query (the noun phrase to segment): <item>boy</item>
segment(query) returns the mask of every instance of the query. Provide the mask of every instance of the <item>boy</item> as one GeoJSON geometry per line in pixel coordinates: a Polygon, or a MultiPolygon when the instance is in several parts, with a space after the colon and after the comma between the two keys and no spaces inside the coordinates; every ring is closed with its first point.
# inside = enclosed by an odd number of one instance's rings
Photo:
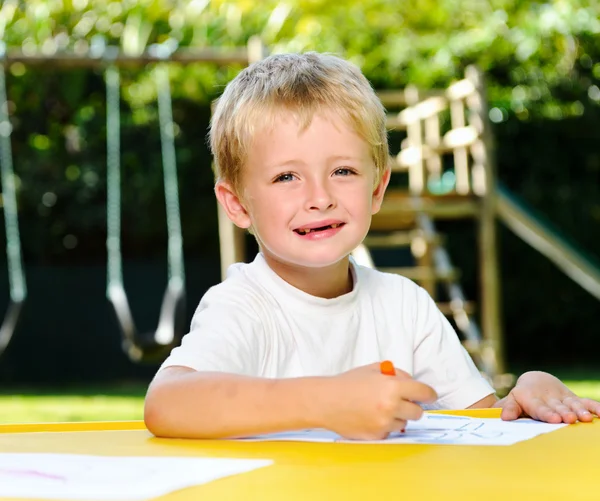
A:
{"type": "Polygon", "coordinates": [[[217,173],[216,197],[233,223],[254,233],[261,251],[252,263],[232,265],[224,282],[210,289],[201,300],[188,334],[164,363],[149,388],[145,405],[145,424],[156,436],[202,438],[230,437],[321,426],[353,439],[380,439],[420,417],[424,408],[449,408],[502,407],[503,419],[515,419],[524,414],[547,422],[591,421],[600,411],[600,403],[577,397],[553,375],[537,372],[525,373],[505,400],[497,401],[492,388],[480,375],[449,324],[426,292],[408,279],[355,265],[349,255],[367,234],[372,215],[379,210],[390,176],[384,109],[361,71],[345,61],[332,55],[304,54],[273,55],[245,69],[227,86],[214,112],[210,135],[217,173]],[[396,367],[396,376],[381,375],[379,361],[390,358],[396,367]]]}

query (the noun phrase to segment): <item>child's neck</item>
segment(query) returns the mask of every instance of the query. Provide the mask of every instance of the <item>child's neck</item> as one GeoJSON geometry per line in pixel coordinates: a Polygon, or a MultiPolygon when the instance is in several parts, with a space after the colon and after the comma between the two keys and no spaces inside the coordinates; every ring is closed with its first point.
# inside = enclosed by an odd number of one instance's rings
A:
{"type": "Polygon", "coordinates": [[[330,299],[337,297],[350,292],[353,287],[353,279],[350,271],[349,258],[346,257],[333,265],[323,268],[297,267],[278,261],[271,256],[263,254],[267,263],[272,270],[284,280],[291,285],[304,292],[313,296],[330,299]]]}

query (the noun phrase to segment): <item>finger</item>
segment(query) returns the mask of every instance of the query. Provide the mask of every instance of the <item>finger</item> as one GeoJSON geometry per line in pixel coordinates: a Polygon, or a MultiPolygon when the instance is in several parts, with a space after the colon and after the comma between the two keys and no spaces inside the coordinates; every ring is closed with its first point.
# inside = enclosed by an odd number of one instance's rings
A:
{"type": "Polygon", "coordinates": [[[593,416],[591,412],[587,409],[586,404],[583,399],[575,397],[564,399],[564,403],[569,406],[572,411],[577,415],[577,419],[582,422],[589,422],[593,420],[593,416]]]}
{"type": "Polygon", "coordinates": [[[583,403],[587,410],[599,417],[600,417],[600,402],[599,402],[595,400],[584,398],[586,399],[580,399],[583,403]]]}
{"type": "Polygon", "coordinates": [[[357,440],[376,441],[383,440],[387,439],[389,435],[389,431],[378,431],[376,432],[368,432],[355,435],[348,437],[351,440],[357,440]]]}
{"type": "Polygon", "coordinates": [[[398,377],[401,379],[412,379],[412,375],[396,367],[395,366],[396,377],[398,377]]]}
{"type": "Polygon", "coordinates": [[[562,422],[562,416],[551,407],[544,402],[536,398],[536,403],[532,405],[532,410],[529,414],[535,419],[545,422],[550,423],[557,424],[562,422]]]}
{"type": "Polygon", "coordinates": [[[569,399],[565,399],[565,401],[561,401],[557,399],[552,399],[547,402],[548,407],[560,416],[562,422],[570,424],[577,422],[577,415],[572,408],[568,405],[569,399]]]}
{"type": "Polygon", "coordinates": [[[398,420],[417,420],[421,418],[424,412],[420,405],[413,402],[407,401],[402,401],[398,406],[393,416],[398,420]]]}
{"type": "Polygon", "coordinates": [[[507,421],[515,420],[523,415],[523,410],[513,396],[509,393],[502,407],[501,419],[507,421]]]}
{"type": "Polygon", "coordinates": [[[402,419],[394,419],[390,427],[390,433],[397,432],[404,432],[406,428],[407,423],[406,420],[402,419]]]}
{"type": "Polygon", "coordinates": [[[373,362],[375,363],[368,364],[363,367],[366,368],[367,368],[374,372],[381,373],[381,362],[373,362]]]}
{"type": "Polygon", "coordinates": [[[400,398],[407,400],[426,403],[434,403],[437,399],[437,395],[434,389],[427,385],[418,381],[405,379],[400,382],[402,385],[399,391],[400,398]]]}

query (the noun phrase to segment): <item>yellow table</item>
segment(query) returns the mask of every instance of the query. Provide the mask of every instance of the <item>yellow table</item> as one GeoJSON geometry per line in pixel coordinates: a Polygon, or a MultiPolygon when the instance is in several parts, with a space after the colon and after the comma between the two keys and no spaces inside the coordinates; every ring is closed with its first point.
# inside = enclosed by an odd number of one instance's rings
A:
{"type": "MultiPolygon", "coordinates": [[[[49,424],[43,425],[0,425],[0,452],[41,452],[128,456],[179,456],[258,458],[274,459],[274,465],[203,485],[181,490],[160,498],[164,501],[221,500],[263,501],[370,500],[450,500],[505,501],[538,500],[549,501],[600,500],[600,419],[591,423],[578,423],[512,446],[382,445],[264,442],[208,441],[157,439],[146,430],[142,422],[49,424]]],[[[498,417],[498,410],[462,411],[473,417],[498,417]]]]}

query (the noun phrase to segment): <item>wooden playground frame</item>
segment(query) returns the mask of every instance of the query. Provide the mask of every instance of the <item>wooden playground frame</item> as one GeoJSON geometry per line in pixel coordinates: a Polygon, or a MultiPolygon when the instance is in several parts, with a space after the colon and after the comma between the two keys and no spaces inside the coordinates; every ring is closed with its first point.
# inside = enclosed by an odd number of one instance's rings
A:
{"type": "MultiPolygon", "coordinates": [[[[405,135],[398,154],[390,158],[391,170],[408,174],[408,188],[389,188],[381,210],[373,219],[371,231],[363,245],[355,250],[354,257],[361,264],[373,267],[372,249],[410,247],[416,266],[380,268],[413,279],[431,293],[443,313],[452,317],[463,338],[463,343],[481,369],[499,390],[510,386],[512,379],[506,372],[500,310],[500,287],[496,225],[497,217],[522,238],[552,260],[574,280],[600,300],[600,271],[596,265],[587,261],[575,250],[548,231],[534,219],[527,217],[496,184],[493,141],[489,125],[484,76],[474,67],[468,67],[464,78],[441,90],[420,91],[415,88],[382,91],[377,94],[388,111],[387,125],[390,130],[403,131],[405,135]],[[474,219],[477,229],[481,332],[474,320],[475,304],[465,298],[458,280],[459,273],[453,266],[435,226],[436,219],[474,219]],[[443,193],[431,191],[431,185],[442,178],[449,160],[456,180],[451,189],[443,193]],[[448,299],[441,301],[438,284],[442,285],[448,299]]],[[[194,63],[235,64],[247,65],[266,57],[266,48],[258,38],[251,38],[245,48],[181,48],[166,54],[152,47],[140,54],[124,54],[115,49],[98,53],[26,54],[19,50],[7,50],[0,58],[0,64],[6,67],[14,63],[30,66],[47,66],[67,68],[105,69],[110,65],[118,67],[141,66],[158,63],[190,64],[194,63]]],[[[230,264],[246,260],[247,234],[233,225],[219,205],[218,220],[222,276],[230,264]]],[[[12,330],[17,323],[11,319],[12,330]]]]}
{"type": "MultiPolygon", "coordinates": [[[[0,62],[2,87],[5,91],[5,69],[15,63],[31,67],[47,67],[69,69],[95,69],[113,75],[112,91],[118,88],[118,68],[151,65],[206,63],[221,65],[237,64],[246,65],[265,57],[265,48],[259,37],[251,37],[245,48],[180,48],[175,50],[169,43],[152,45],[139,54],[122,53],[117,47],[105,46],[101,43],[82,52],[26,53],[19,49],[8,49],[0,40],[0,62]]],[[[119,221],[116,225],[117,236],[107,236],[108,272],[107,296],[114,309],[123,336],[123,348],[128,357],[135,362],[154,360],[167,353],[185,333],[184,321],[186,293],[183,277],[169,277],[156,330],[148,334],[137,332],[121,276],[120,224],[120,200],[112,206],[116,209],[116,217],[119,221]],[[115,266],[111,266],[111,256],[116,256],[115,266]]],[[[0,330],[0,356],[7,347],[17,327],[21,311],[27,295],[24,276],[22,271],[16,200],[9,221],[6,209],[7,250],[11,258],[18,249],[15,259],[9,260],[9,275],[21,277],[23,284],[16,300],[14,279],[11,279],[11,300],[0,330]]],[[[8,199],[15,200],[10,142],[11,128],[9,115],[0,117],[3,132],[0,145],[3,180],[3,193],[8,199]]],[[[169,272],[175,262],[183,276],[183,262],[182,239],[180,234],[179,205],[177,199],[175,210],[167,204],[167,219],[173,219],[171,226],[178,228],[179,232],[169,230],[169,272]]],[[[166,87],[167,110],[165,122],[161,123],[161,141],[170,134],[162,129],[171,130],[171,138],[168,147],[170,155],[163,152],[163,164],[168,155],[172,164],[176,163],[172,135],[171,99],[167,73],[162,71],[162,91],[166,87]]],[[[119,142],[118,137],[112,151],[107,152],[107,158],[113,162],[113,184],[116,188],[120,199],[120,164],[118,157],[119,142]]],[[[171,165],[176,179],[169,181],[171,185],[167,188],[167,176],[165,172],[165,197],[168,191],[178,197],[175,165],[171,165]]],[[[220,213],[220,231],[226,233],[220,213]]],[[[112,97],[118,103],[118,89],[112,97]]],[[[107,164],[109,183],[111,179],[111,170],[107,164]]],[[[0,103],[1,108],[8,110],[6,103],[0,103]]],[[[107,101],[109,92],[109,78],[107,78],[107,101]]],[[[110,196],[106,203],[110,211],[110,196]]],[[[118,104],[117,109],[112,111],[119,115],[118,104]]],[[[111,147],[107,137],[107,144],[109,151],[111,147]]],[[[161,103],[159,90],[159,109],[161,103]]],[[[4,102],[9,99],[4,95],[4,102]]]]}

